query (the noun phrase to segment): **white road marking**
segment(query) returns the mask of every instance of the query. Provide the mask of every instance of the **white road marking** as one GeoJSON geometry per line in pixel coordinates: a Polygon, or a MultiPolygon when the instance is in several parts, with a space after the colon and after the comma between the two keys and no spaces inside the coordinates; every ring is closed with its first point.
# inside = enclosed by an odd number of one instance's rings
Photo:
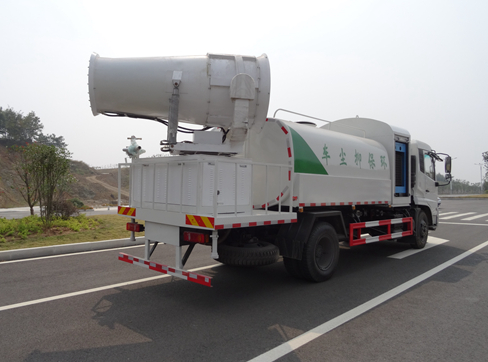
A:
{"type": "Polygon", "coordinates": [[[440,215],[442,216],[456,213],[458,212],[441,212],[440,215]]]}
{"type": "Polygon", "coordinates": [[[31,261],[37,260],[54,258],[71,256],[87,254],[94,253],[106,252],[111,251],[127,249],[139,247],[143,247],[145,246],[141,244],[141,245],[130,246],[118,248],[112,248],[96,250],[72,253],[53,255],[41,257],[30,258],[8,261],[0,261],[0,266],[4,264],[15,263],[31,261]]]}
{"type": "Polygon", "coordinates": [[[440,219],[445,220],[461,217],[473,214],[476,212],[469,212],[467,213],[457,214],[455,215],[444,217],[441,216],[440,219]]]}
{"type": "Polygon", "coordinates": [[[438,245],[440,245],[449,241],[449,240],[433,237],[429,236],[427,242],[426,246],[422,249],[411,249],[389,256],[389,258],[400,259],[401,259],[429,249],[438,245]]]}
{"type": "Polygon", "coordinates": [[[488,226],[488,224],[484,224],[468,223],[451,222],[439,222],[439,224],[457,225],[461,225],[476,226],[488,226]]]}
{"type": "Polygon", "coordinates": [[[484,213],[486,214],[477,215],[463,219],[461,220],[464,221],[469,221],[484,217],[488,216],[488,213],[484,213]]]}
{"type": "MultiPolygon", "coordinates": [[[[115,288],[118,288],[130,285],[165,278],[173,276],[168,274],[164,274],[160,275],[141,279],[125,282],[104,286],[60,295],[45,298],[19,303],[3,306],[0,307],[0,312],[3,311],[37,304],[72,297],[115,288]]],[[[213,265],[196,268],[187,271],[194,272],[212,268],[224,265],[222,264],[215,264],[213,265]]]]}
{"type": "Polygon", "coordinates": [[[381,304],[431,277],[481,249],[488,246],[488,241],[479,245],[440,265],[418,276],[363,304],[337,317],[318,326],[313,329],[254,358],[248,362],[272,362],[295,350],[340,326],[374,308],[381,304]]]}

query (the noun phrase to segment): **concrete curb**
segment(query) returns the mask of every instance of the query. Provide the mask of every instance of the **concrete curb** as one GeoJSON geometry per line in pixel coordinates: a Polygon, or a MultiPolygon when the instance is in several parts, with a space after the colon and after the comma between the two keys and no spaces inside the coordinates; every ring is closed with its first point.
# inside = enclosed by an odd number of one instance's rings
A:
{"type": "Polygon", "coordinates": [[[137,237],[135,241],[130,241],[130,239],[121,239],[90,242],[77,243],[60,245],[41,247],[0,251],[0,261],[7,261],[40,257],[88,251],[116,248],[139,245],[143,245],[146,237],[137,237]]]}

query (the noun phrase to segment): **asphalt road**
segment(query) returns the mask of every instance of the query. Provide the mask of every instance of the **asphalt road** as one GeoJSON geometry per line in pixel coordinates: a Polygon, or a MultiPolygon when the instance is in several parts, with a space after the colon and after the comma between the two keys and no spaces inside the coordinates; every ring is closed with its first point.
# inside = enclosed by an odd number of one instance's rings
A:
{"type": "MultiPolygon", "coordinates": [[[[118,250],[114,250],[0,263],[0,360],[12,361],[294,361],[486,361],[488,353],[488,202],[475,200],[443,200],[441,207],[441,225],[429,238],[429,248],[411,255],[408,246],[392,242],[383,242],[341,250],[339,266],[331,281],[318,284],[297,280],[287,275],[281,261],[268,267],[245,269],[224,266],[208,267],[215,264],[207,248],[198,245],[187,263],[187,269],[206,268],[198,272],[213,276],[213,289],[166,276],[116,260],[118,250]]],[[[173,263],[172,247],[163,246],[156,249],[153,260],[173,263]]],[[[121,250],[142,257],[142,247],[121,250]]]]}

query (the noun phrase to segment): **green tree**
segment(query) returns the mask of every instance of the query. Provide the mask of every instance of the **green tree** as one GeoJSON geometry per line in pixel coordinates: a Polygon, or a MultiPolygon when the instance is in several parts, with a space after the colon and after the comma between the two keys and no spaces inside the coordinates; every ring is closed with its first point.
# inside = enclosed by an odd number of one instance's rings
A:
{"type": "Polygon", "coordinates": [[[483,178],[488,179],[488,151],[484,152],[483,151],[482,156],[483,160],[485,169],[487,172],[485,173],[485,177],[483,178]]]}
{"type": "Polygon", "coordinates": [[[0,107],[0,133],[5,139],[18,141],[21,142],[31,142],[37,139],[42,133],[43,126],[39,117],[36,116],[34,112],[30,112],[26,117],[21,113],[14,111],[11,107],[4,110],[0,107]]]}
{"type": "Polygon", "coordinates": [[[70,172],[70,159],[71,155],[69,151],[64,148],[39,144],[31,144],[30,149],[36,153],[33,161],[29,167],[29,171],[34,179],[34,184],[38,186],[38,191],[39,203],[42,217],[46,227],[50,227],[52,219],[56,212],[55,205],[65,198],[65,194],[74,179],[70,172]]]}
{"type": "Polygon", "coordinates": [[[32,168],[36,158],[35,147],[31,145],[21,146],[14,145],[8,148],[8,157],[12,166],[10,175],[12,187],[15,190],[24,198],[30,208],[30,214],[34,216],[34,207],[38,201],[39,196],[38,191],[38,186],[35,182],[35,179],[30,171],[32,168]]]}
{"type": "MultiPolygon", "coordinates": [[[[480,183],[471,183],[465,180],[453,179],[449,185],[444,186],[440,186],[438,190],[439,194],[450,194],[452,190],[452,194],[478,194],[480,189],[480,183]]],[[[446,181],[445,176],[437,172],[436,180],[442,182],[442,183],[446,181]]]]}
{"type": "MultiPolygon", "coordinates": [[[[12,167],[11,171],[13,187],[19,192],[28,204],[31,210],[31,215],[34,214],[33,207],[38,201],[41,212],[41,217],[46,227],[50,227],[53,217],[58,213],[60,208],[66,209],[66,194],[70,186],[74,179],[70,172],[70,160],[71,154],[67,149],[56,147],[52,145],[45,145],[37,143],[34,143],[23,146],[13,146],[9,147],[9,156],[11,161],[12,167]]],[[[67,215],[64,211],[63,216],[67,215]]]]}
{"type": "Polygon", "coordinates": [[[53,145],[57,147],[66,148],[67,146],[62,136],[58,137],[54,134],[44,135],[42,131],[44,127],[39,117],[32,111],[25,116],[20,112],[17,112],[11,108],[2,109],[0,106],[0,139],[6,140],[8,144],[22,144],[36,142],[48,145],[53,145]]]}
{"type": "Polygon", "coordinates": [[[62,136],[57,137],[55,134],[46,135],[42,134],[38,136],[37,141],[39,143],[46,145],[50,145],[55,146],[61,148],[65,148],[68,146],[67,145],[64,141],[64,137],[62,136]]]}

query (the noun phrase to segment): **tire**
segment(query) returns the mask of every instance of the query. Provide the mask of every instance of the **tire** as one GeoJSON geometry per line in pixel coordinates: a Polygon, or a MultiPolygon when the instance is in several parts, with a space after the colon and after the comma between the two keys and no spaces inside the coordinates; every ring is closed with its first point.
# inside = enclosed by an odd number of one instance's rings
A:
{"type": "Polygon", "coordinates": [[[316,282],[321,282],[331,278],[337,265],[339,257],[339,243],[337,235],[333,227],[327,223],[318,223],[313,229],[305,246],[303,252],[302,260],[300,262],[300,269],[302,274],[305,279],[316,282]]]}
{"type": "Polygon", "coordinates": [[[301,278],[303,277],[300,266],[300,261],[295,259],[284,257],[283,258],[283,263],[285,268],[289,275],[290,275],[297,278],[301,278]]]}
{"type": "Polygon", "coordinates": [[[427,242],[429,226],[428,217],[424,211],[420,211],[417,219],[414,226],[415,230],[413,235],[408,237],[408,242],[410,242],[411,247],[416,249],[420,249],[424,248],[427,242]]]}
{"type": "Polygon", "coordinates": [[[219,256],[218,261],[224,264],[232,266],[263,266],[275,263],[279,257],[279,248],[272,244],[261,241],[243,246],[234,246],[223,244],[218,244],[218,252],[219,256]]]}

